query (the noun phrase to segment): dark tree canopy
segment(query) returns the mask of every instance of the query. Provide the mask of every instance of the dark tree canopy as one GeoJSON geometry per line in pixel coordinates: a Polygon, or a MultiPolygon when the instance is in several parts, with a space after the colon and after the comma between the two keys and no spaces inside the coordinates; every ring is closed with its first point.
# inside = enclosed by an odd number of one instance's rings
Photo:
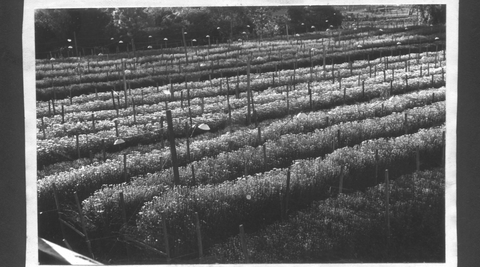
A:
{"type": "Polygon", "coordinates": [[[59,9],[37,10],[35,14],[36,42],[37,57],[48,57],[49,51],[58,51],[65,48],[73,43],[67,43],[67,39],[73,40],[75,35],[78,48],[89,51],[94,48],[100,47],[108,49],[112,52],[119,48],[124,51],[128,46],[132,49],[145,49],[149,45],[163,46],[164,38],[168,38],[169,46],[180,45],[182,41],[181,31],[187,32],[186,41],[190,43],[194,38],[199,45],[208,43],[207,34],[212,42],[224,42],[241,38],[264,37],[285,34],[286,24],[290,29],[289,34],[305,32],[305,28],[309,33],[314,25],[314,30],[325,30],[329,25],[340,26],[342,19],[340,12],[329,6],[283,7],[274,6],[262,7],[248,7],[236,6],[234,7],[169,7],[121,8],[86,9],[59,9]]]}
{"type": "Polygon", "coordinates": [[[331,26],[336,27],[341,25],[343,17],[342,18],[341,12],[330,6],[296,6],[288,8],[288,13],[290,20],[291,25],[295,30],[297,32],[307,32],[312,30],[311,26],[314,26],[316,30],[324,30],[331,26]]]}
{"type": "Polygon", "coordinates": [[[414,5],[413,7],[412,5],[412,10],[416,11],[419,13],[419,17],[420,23],[437,25],[435,24],[445,24],[446,22],[446,5],[414,5]]]}

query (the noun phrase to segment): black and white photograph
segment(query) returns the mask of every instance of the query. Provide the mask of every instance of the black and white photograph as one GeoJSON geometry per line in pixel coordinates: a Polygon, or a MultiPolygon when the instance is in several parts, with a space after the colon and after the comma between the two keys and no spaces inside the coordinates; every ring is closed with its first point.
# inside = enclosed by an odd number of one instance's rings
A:
{"type": "Polygon", "coordinates": [[[205,3],[178,2],[142,3],[109,3],[103,6],[33,4],[27,12],[33,20],[27,33],[34,36],[27,42],[35,48],[23,54],[30,62],[25,79],[27,139],[34,142],[26,150],[32,159],[27,166],[27,239],[32,265],[210,265],[290,264],[336,265],[392,264],[453,266],[456,262],[456,157],[457,29],[451,29],[452,13],[459,3],[443,1],[408,4],[382,1],[366,4],[356,1],[335,3],[322,1],[205,3]]]}

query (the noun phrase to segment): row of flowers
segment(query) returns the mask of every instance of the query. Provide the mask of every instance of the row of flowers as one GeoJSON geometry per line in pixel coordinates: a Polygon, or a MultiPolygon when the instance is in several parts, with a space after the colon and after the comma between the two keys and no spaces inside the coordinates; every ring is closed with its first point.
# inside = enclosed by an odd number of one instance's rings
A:
{"type": "MultiPolygon", "coordinates": [[[[360,262],[382,262],[388,252],[388,262],[437,262],[444,261],[445,237],[445,179],[444,168],[436,168],[431,170],[419,171],[402,176],[390,182],[389,193],[390,226],[389,247],[385,246],[385,238],[388,234],[385,219],[386,203],[385,199],[386,187],[384,183],[361,192],[341,195],[312,203],[310,207],[282,222],[276,222],[255,233],[245,235],[244,239],[248,252],[249,261],[255,263],[336,262],[340,259],[350,259],[360,262]],[[277,244],[287,244],[281,247],[277,244]]],[[[245,263],[240,237],[236,235],[227,241],[215,245],[209,254],[216,259],[216,263],[245,263]]]]}
{"type": "MultiPolygon", "coordinates": [[[[332,85],[328,88],[319,88],[312,84],[312,106],[314,110],[329,108],[343,104],[347,104],[383,96],[388,92],[395,94],[403,93],[420,88],[436,87],[444,84],[443,78],[438,75],[433,80],[427,77],[422,77],[410,80],[411,84],[417,84],[416,88],[412,86],[406,87],[403,81],[393,84],[382,83],[369,85],[363,92],[361,86],[356,86],[349,88],[345,88],[343,93],[332,85]]],[[[258,121],[279,118],[292,113],[311,110],[309,102],[308,84],[296,85],[295,89],[287,104],[285,92],[267,95],[267,101],[262,104],[255,104],[255,109],[258,121]]],[[[49,164],[71,158],[77,158],[77,146],[76,137],[63,136],[56,138],[51,138],[37,141],[37,159],[40,166],[49,164]]],[[[139,143],[151,143],[161,138],[166,139],[166,129],[159,127],[159,117],[146,115],[138,118],[139,122],[143,123],[140,127],[123,123],[118,126],[119,135],[128,142],[128,146],[135,145],[139,143]],[[148,124],[154,121],[154,125],[148,124]]],[[[247,109],[244,105],[231,111],[231,121],[229,122],[228,108],[224,106],[223,112],[216,112],[200,114],[201,110],[197,109],[198,117],[192,118],[192,124],[207,123],[213,131],[225,128],[229,123],[245,125],[247,109]]],[[[101,148],[100,144],[104,139],[107,144],[112,143],[117,137],[116,129],[108,128],[109,129],[79,135],[79,145],[80,155],[87,155],[90,150],[94,153],[99,152],[101,148]]],[[[176,118],[174,124],[174,133],[179,137],[186,135],[185,121],[190,124],[187,110],[180,110],[185,116],[176,118]]],[[[107,122],[110,127],[114,122],[107,122]]]]}
{"type": "MultiPolygon", "coordinates": [[[[136,88],[141,87],[145,83],[149,83],[150,86],[155,85],[151,81],[163,82],[171,80],[175,82],[181,82],[183,77],[187,74],[194,77],[199,77],[203,80],[210,75],[216,77],[221,75],[230,76],[238,72],[245,73],[246,59],[231,58],[222,60],[222,64],[218,58],[215,65],[212,60],[208,62],[211,64],[199,62],[182,67],[180,62],[178,67],[170,67],[169,70],[152,74],[152,67],[143,69],[133,70],[129,77],[132,87],[136,88]]],[[[115,84],[115,80],[121,80],[122,75],[120,70],[118,74],[112,73],[111,78],[109,74],[105,73],[101,73],[69,76],[65,78],[53,80],[49,79],[37,81],[37,95],[42,99],[49,95],[53,96],[54,90],[60,98],[68,97],[68,92],[66,92],[66,86],[75,95],[91,92],[96,88],[100,91],[105,91],[105,87],[109,85],[115,84]],[[113,78],[113,82],[108,81],[113,78]]],[[[274,69],[276,65],[282,68],[291,68],[294,61],[300,66],[309,66],[312,60],[314,65],[318,65],[322,64],[324,56],[320,53],[312,53],[311,61],[308,53],[298,53],[298,49],[294,49],[289,53],[277,53],[269,52],[267,57],[265,51],[253,52],[249,55],[256,59],[252,63],[252,67],[267,70],[274,69]],[[289,54],[296,55],[285,59],[283,55],[289,54]]],[[[392,53],[392,50],[399,51],[403,51],[416,48],[416,44],[404,45],[398,45],[393,48],[384,45],[386,43],[379,43],[377,47],[371,47],[371,49],[360,49],[356,48],[345,51],[345,47],[338,50],[329,51],[326,55],[329,61],[334,60],[338,62],[345,60],[347,56],[354,60],[363,59],[372,49],[377,53],[392,53]]],[[[322,50],[321,46],[315,48],[317,51],[322,50]]],[[[164,67],[169,65],[162,64],[161,66],[164,67]]],[[[161,69],[160,65],[157,70],[161,69]]]]}
{"type": "MultiPolygon", "coordinates": [[[[45,177],[37,182],[39,211],[48,210],[54,207],[52,191],[54,183],[61,193],[60,198],[70,198],[73,191],[78,191],[84,198],[104,184],[115,184],[126,178],[144,173],[155,172],[171,166],[169,149],[158,150],[152,145],[153,150],[145,152],[136,152],[128,156],[128,177],[123,177],[122,158],[114,158],[103,163],[99,163],[83,166],[79,169],[67,170],[45,177]]],[[[306,119],[295,120],[285,119],[275,122],[268,126],[263,127],[262,136],[264,141],[271,140],[271,142],[278,140],[285,134],[298,134],[311,132],[315,129],[323,128],[333,123],[338,123],[364,119],[380,114],[390,114],[396,111],[400,112],[408,108],[424,105],[425,100],[429,98],[430,92],[423,92],[416,94],[411,94],[404,97],[394,97],[383,104],[383,112],[380,102],[374,102],[362,105],[348,106],[341,108],[334,109],[328,112],[314,112],[306,119]]],[[[214,157],[220,153],[248,146],[256,146],[262,143],[257,138],[256,130],[245,129],[211,139],[201,139],[197,141],[193,140],[190,147],[190,160],[194,161],[206,157],[214,157]]],[[[182,142],[177,147],[180,166],[188,163],[188,156],[186,152],[186,143],[182,142]]],[[[439,98],[445,97],[444,89],[438,91],[439,98]]]]}
{"type": "MultiPolygon", "coordinates": [[[[398,136],[405,133],[404,114],[395,113],[381,118],[375,118],[358,121],[342,123],[308,133],[288,133],[283,135],[276,140],[268,140],[265,144],[265,152],[262,151],[262,146],[247,146],[235,151],[222,152],[216,156],[201,159],[186,165],[179,170],[181,184],[186,185],[198,184],[207,185],[214,185],[227,181],[231,181],[248,173],[262,176],[261,172],[290,165],[292,161],[314,157],[320,157],[332,151],[332,143],[336,148],[353,146],[365,140],[398,136]],[[195,170],[194,179],[191,169],[195,170]],[[340,131],[340,140],[337,139],[340,131]]],[[[144,202],[161,195],[172,186],[173,177],[171,168],[151,174],[135,177],[130,184],[125,184],[104,186],[90,197],[83,201],[85,214],[89,214],[89,219],[100,229],[108,228],[115,229],[119,225],[122,212],[118,203],[118,192],[123,192],[125,201],[124,206],[127,213],[127,217],[132,218],[144,202]]],[[[410,132],[420,129],[440,125],[445,122],[445,112],[444,101],[428,106],[405,111],[409,117],[408,128],[410,132]]]]}
{"type": "MultiPolygon", "coordinates": [[[[117,114],[116,110],[104,110],[95,112],[81,111],[65,112],[63,118],[63,124],[61,115],[50,117],[43,117],[43,119],[37,119],[37,138],[40,139],[59,137],[75,134],[85,134],[112,129],[115,125],[114,120],[121,120],[122,125],[134,127],[140,125],[154,122],[159,118],[165,115],[165,108],[167,104],[161,102],[157,104],[135,104],[135,111],[133,106],[125,109],[119,109],[117,114]],[[95,127],[93,127],[92,115],[94,118],[95,127]]],[[[187,101],[177,101],[168,103],[168,107],[172,112],[176,118],[187,117],[196,117],[200,116],[204,113],[226,112],[227,97],[220,95],[220,90],[218,90],[219,96],[202,98],[196,97],[190,100],[190,112],[187,108],[187,101]]],[[[255,97],[255,104],[260,105],[286,98],[282,94],[286,91],[284,86],[279,86],[260,91],[255,97]]],[[[233,97],[229,100],[231,112],[237,109],[247,106],[246,94],[241,92],[239,99],[233,97]]],[[[334,90],[338,90],[337,86],[329,82],[312,82],[311,87],[315,93],[321,88],[326,91],[334,90]]],[[[415,85],[416,77],[419,76],[419,71],[415,69],[407,73],[396,74],[395,83],[402,82],[402,78],[409,76],[410,83],[415,85]]],[[[344,88],[349,88],[357,86],[358,82],[354,77],[342,79],[342,84],[344,88]]],[[[381,78],[368,78],[363,82],[367,89],[373,84],[382,83],[381,78]]],[[[296,87],[304,88],[305,84],[301,76],[297,81],[296,87]]],[[[429,70],[432,74],[439,74],[440,68],[429,70]]],[[[130,96],[137,103],[142,101],[138,96],[130,96]]],[[[296,97],[296,91],[289,91],[290,95],[294,98],[296,97]]],[[[66,110],[79,106],[65,106],[66,110]]],[[[154,101],[154,99],[148,97],[147,102],[154,101]]],[[[390,72],[387,76],[391,77],[390,72]]]]}
{"type": "MultiPolygon", "coordinates": [[[[393,112],[400,112],[406,109],[421,106],[432,101],[441,101],[445,100],[445,87],[437,89],[429,89],[416,92],[393,96],[386,101],[380,101],[375,99],[369,102],[337,107],[330,110],[325,110],[308,113],[308,118],[316,118],[313,120],[295,120],[288,117],[276,120],[272,122],[267,120],[259,124],[263,132],[262,136],[263,140],[271,140],[276,139],[283,134],[304,132],[327,126],[326,119],[328,116],[330,124],[354,120],[366,119],[370,116],[382,116],[387,115],[393,112]],[[302,121],[301,125],[297,124],[302,121]]],[[[257,132],[253,129],[245,128],[237,129],[233,128],[222,130],[214,134],[193,136],[190,140],[192,149],[198,153],[192,156],[193,161],[207,154],[200,153],[201,151],[218,150],[226,147],[229,149],[236,149],[244,146],[257,144],[256,140],[257,132]],[[230,129],[233,130],[227,135],[222,135],[230,129]]],[[[89,158],[82,158],[72,161],[65,161],[49,165],[45,168],[37,175],[39,179],[60,172],[70,171],[91,163],[89,158]]],[[[119,152],[105,153],[107,159],[117,159],[121,153],[134,154],[139,153],[144,154],[149,153],[159,148],[158,144],[132,146],[119,152]]],[[[103,160],[103,154],[92,155],[94,162],[99,162],[103,160]]],[[[185,146],[185,139],[177,140],[179,146],[185,146]]],[[[165,152],[164,158],[169,158],[169,152],[165,152]]],[[[166,147],[163,151],[167,151],[166,147]]]]}
{"type": "MultiPolygon", "coordinates": [[[[287,169],[277,169],[265,173],[225,182],[217,185],[200,185],[193,187],[177,187],[168,190],[144,204],[136,219],[137,238],[165,252],[162,220],[166,221],[169,237],[175,238],[175,251],[182,253],[196,251],[195,226],[193,218],[196,212],[200,220],[203,246],[206,251],[215,243],[237,234],[238,225],[242,224],[253,228],[261,226],[267,221],[279,219],[282,212],[280,201],[285,194],[287,169]]],[[[364,188],[371,183],[377,161],[375,155],[376,150],[385,165],[391,172],[393,177],[413,170],[412,163],[415,159],[415,151],[420,151],[426,159],[439,159],[442,147],[442,134],[444,127],[435,127],[395,138],[368,140],[359,145],[338,149],[325,157],[298,161],[289,167],[291,173],[288,209],[290,212],[309,205],[313,201],[322,197],[329,187],[338,185],[340,177],[343,177],[345,187],[353,189],[364,188]]],[[[105,212],[103,209],[95,212],[105,212]]]]}
{"type": "MultiPolygon", "coordinates": [[[[109,60],[104,57],[97,57],[97,61],[88,59],[83,61],[67,62],[61,60],[57,61],[52,61],[38,60],[36,65],[37,75],[37,79],[52,77],[57,77],[65,73],[67,69],[83,69],[92,68],[91,73],[100,72],[111,71],[115,69],[115,65],[120,63],[120,59],[115,59],[109,60]]],[[[208,54],[210,60],[215,60],[223,54],[239,52],[243,54],[249,54],[257,50],[267,49],[265,50],[275,49],[282,53],[291,48],[294,43],[283,40],[272,40],[259,43],[255,42],[248,42],[242,45],[237,44],[216,46],[209,49],[205,46],[199,46],[194,49],[189,49],[189,53],[192,53],[199,57],[203,57],[208,54]]],[[[142,56],[130,59],[123,59],[128,64],[132,64],[136,63],[145,65],[154,63],[156,64],[167,55],[176,62],[185,58],[183,47],[181,50],[177,49],[163,50],[157,51],[157,55],[142,56]]],[[[326,43],[331,41],[332,37],[343,41],[359,39],[362,35],[364,31],[354,31],[344,30],[337,33],[342,35],[339,38],[332,32],[325,35],[303,36],[310,39],[299,38],[303,44],[313,42],[318,44],[319,42],[326,43]],[[319,39],[314,38],[319,36],[319,39]]],[[[415,39],[419,35],[423,35],[427,32],[421,28],[416,29],[397,29],[401,32],[397,32],[390,30],[379,30],[373,33],[377,36],[368,36],[369,39],[374,38],[384,40],[403,37],[407,34],[411,39],[415,39]]],[[[226,59],[222,57],[221,60],[226,59]]]]}
{"type": "MultiPolygon", "coordinates": [[[[420,65],[426,71],[431,67],[435,67],[436,65],[441,66],[445,64],[445,60],[440,58],[436,59],[434,55],[425,53],[413,54],[383,57],[372,60],[358,60],[350,64],[347,62],[334,65],[316,66],[312,69],[308,68],[298,68],[294,70],[281,70],[252,74],[250,78],[251,87],[258,92],[266,89],[270,86],[275,87],[282,86],[289,82],[289,78],[295,74],[295,82],[304,82],[308,80],[320,82],[322,81],[329,82],[332,78],[332,70],[335,71],[336,78],[341,77],[345,81],[350,77],[360,75],[362,79],[366,79],[367,73],[369,77],[371,72],[380,72],[384,70],[398,70],[403,69],[407,64],[407,70],[412,69],[419,71],[420,65]],[[275,78],[275,84],[272,83],[275,78]]],[[[221,83],[225,92],[220,92],[220,94],[226,93],[227,85],[227,78],[217,78],[212,80],[195,82],[189,81],[186,85],[185,82],[165,85],[158,87],[151,87],[132,89],[128,89],[129,95],[143,98],[142,103],[149,104],[154,104],[163,101],[176,101],[180,100],[182,91],[186,99],[188,87],[194,96],[190,97],[209,97],[214,95],[207,93],[219,88],[221,83]]],[[[99,92],[71,98],[71,104],[69,99],[59,100],[55,101],[57,107],[62,104],[67,107],[65,113],[84,111],[95,111],[114,108],[113,106],[111,92],[99,92]]],[[[234,88],[240,92],[246,92],[247,75],[240,75],[235,78],[230,78],[228,82],[230,88],[230,94],[232,94],[234,88]]],[[[46,101],[37,101],[37,118],[51,114],[50,102],[46,101]]]]}

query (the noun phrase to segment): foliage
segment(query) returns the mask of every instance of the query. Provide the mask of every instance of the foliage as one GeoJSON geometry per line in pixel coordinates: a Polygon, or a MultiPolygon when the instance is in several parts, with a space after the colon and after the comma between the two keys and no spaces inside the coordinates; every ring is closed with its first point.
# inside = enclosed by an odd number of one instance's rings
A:
{"type": "Polygon", "coordinates": [[[148,14],[146,13],[144,8],[116,8],[114,9],[107,9],[106,12],[111,15],[111,23],[117,30],[120,35],[125,35],[131,38],[138,34],[140,30],[148,25],[148,14]]]}
{"type": "Polygon", "coordinates": [[[340,26],[342,23],[343,18],[340,10],[338,10],[331,6],[296,6],[288,8],[288,15],[290,19],[290,25],[294,28],[297,33],[312,32],[311,26],[315,26],[315,30],[320,30],[322,31],[330,27],[330,25],[336,28],[340,26]]]}
{"type": "MultiPolygon", "coordinates": [[[[258,232],[246,235],[246,243],[251,263],[283,263],[358,262],[441,262],[445,261],[444,216],[444,169],[435,169],[430,171],[419,171],[401,177],[390,183],[390,213],[391,235],[389,248],[386,246],[385,205],[385,183],[368,189],[363,193],[341,194],[336,197],[313,203],[310,208],[300,211],[286,221],[273,224],[258,232]]],[[[215,245],[211,251],[217,263],[241,263],[245,261],[241,248],[240,239],[238,235],[226,242],[215,245]]]]}
{"type": "Polygon", "coordinates": [[[49,50],[53,51],[57,50],[65,56],[67,56],[66,50],[68,46],[74,47],[76,40],[77,49],[81,52],[83,47],[89,50],[94,47],[102,46],[108,41],[111,34],[111,29],[109,25],[110,19],[101,9],[37,9],[35,12],[35,42],[37,55],[45,52],[49,50]],[[72,42],[67,42],[68,38],[72,42]]]}
{"type": "MultiPolygon", "coordinates": [[[[244,224],[248,231],[256,230],[273,220],[279,219],[281,214],[281,195],[285,194],[285,182],[286,168],[245,177],[217,185],[201,185],[194,187],[176,187],[146,203],[138,214],[136,225],[139,237],[145,242],[158,248],[164,250],[163,235],[161,221],[163,215],[167,223],[169,235],[172,239],[179,240],[177,251],[185,253],[195,251],[196,243],[192,215],[197,212],[201,221],[202,236],[205,250],[213,244],[238,233],[238,224],[244,224]]],[[[414,151],[418,148],[424,156],[424,160],[438,162],[438,155],[442,148],[441,139],[443,127],[435,127],[410,135],[387,139],[368,140],[359,145],[337,149],[322,160],[321,158],[297,161],[290,168],[292,174],[289,199],[291,204],[288,209],[292,212],[308,205],[314,200],[322,197],[329,187],[338,185],[340,175],[344,175],[344,186],[354,190],[365,187],[374,176],[376,163],[374,151],[379,150],[379,155],[392,177],[412,171],[412,163],[416,157],[414,151]],[[356,187],[351,183],[357,181],[356,187]]]]}
{"type": "MultiPolygon", "coordinates": [[[[81,138],[80,143],[81,155],[87,155],[89,150],[99,152],[101,148],[99,145],[104,138],[108,144],[116,140],[116,133],[111,120],[107,117],[107,121],[101,122],[99,132],[90,130],[90,123],[75,123],[72,127],[68,126],[71,133],[67,135],[61,133],[67,129],[58,123],[53,125],[54,131],[60,133],[58,137],[53,137],[49,140],[39,140],[38,160],[40,164],[48,164],[64,160],[66,156],[75,158],[77,153],[76,148],[76,140],[73,135],[74,131],[79,133],[81,138]]],[[[343,98],[336,84],[313,84],[311,89],[318,93],[312,94],[312,102],[314,110],[330,107],[344,103],[350,103],[363,99],[371,99],[388,94],[389,90],[392,95],[421,88],[435,87],[444,83],[439,74],[433,81],[428,77],[409,77],[410,84],[417,84],[417,88],[411,86],[406,88],[402,77],[397,77],[398,82],[391,85],[387,82],[378,82],[366,83],[370,87],[363,95],[361,86],[357,85],[357,77],[344,78],[344,86],[350,82],[349,94],[343,98]]],[[[258,121],[282,117],[289,113],[311,110],[309,104],[305,100],[308,96],[308,82],[296,85],[299,94],[292,93],[288,111],[286,107],[285,91],[280,87],[275,87],[265,91],[258,95],[256,105],[258,121]]],[[[164,110],[139,117],[139,125],[130,122],[133,116],[125,117],[120,125],[119,130],[122,137],[127,139],[129,146],[141,143],[152,143],[161,137],[166,138],[166,131],[152,132],[155,127],[146,124],[159,121],[159,116],[164,116],[164,110]]],[[[218,101],[211,105],[206,105],[208,111],[218,110],[220,112],[206,112],[202,114],[197,108],[195,123],[206,123],[216,130],[225,128],[229,121],[228,110],[224,105],[218,107],[218,101]]],[[[231,111],[233,124],[244,125],[246,101],[243,97],[242,101],[231,101],[239,108],[233,107],[231,111]]],[[[174,125],[174,132],[177,137],[185,136],[184,122],[188,120],[189,113],[187,109],[178,108],[177,102],[176,115],[182,123],[174,125]]],[[[131,108],[122,111],[123,115],[131,114],[131,108]]],[[[154,110],[163,105],[155,105],[154,110]]],[[[115,111],[109,111],[114,117],[115,111]]],[[[216,89],[213,94],[220,94],[216,89]]],[[[436,69],[437,74],[442,69],[436,69]]],[[[305,75],[305,80],[308,80],[308,75],[305,75]]],[[[265,81],[260,81],[260,85],[265,81]]]]}
{"type": "Polygon", "coordinates": [[[280,29],[282,25],[279,25],[275,19],[274,15],[274,11],[279,8],[271,7],[248,7],[248,13],[254,27],[254,33],[261,38],[263,37],[276,35],[280,33],[280,29]]]}
{"type": "MultiPolygon", "coordinates": [[[[188,33],[187,40],[197,39],[199,43],[204,44],[208,42],[206,35],[210,35],[215,40],[222,42],[242,36],[243,32],[253,33],[257,36],[267,36],[276,35],[283,32],[285,23],[293,24],[297,18],[290,22],[284,7],[265,6],[255,7],[164,7],[84,9],[80,10],[37,10],[35,19],[38,40],[46,39],[48,35],[56,34],[55,41],[51,40],[50,50],[55,47],[64,46],[65,36],[75,30],[88,29],[96,33],[91,36],[82,34],[78,39],[86,46],[109,46],[112,50],[118,42],[118,38],[125,42],[135,39],[140,43],[147,43],[149,35],[153,35],[155,39],[163,41],[163,37],[175,41],[180,41],[180,31],[183,27],[188,33]],[[96,44],[88,43],[88,39],[98,39],[96,44]],[[110,40],[111,36],[117,38],[114,43],[110,40]],[[246,25],[251,25],[250,29],[246,25]]],[[[325,22],[319,22],[315,20],[315,16],[328,17],[333,17],[330,23],[336,26],[341,24],[341,16],[333,16],[331,10],[325,7],[314,7],[305,7],[304,17],[321,29],[325,28],[325,22]]],[[[45,49],[41,49],[40,53],[46,53],[45,49]]],[[[39,43],[37,43],[37,48],[42,48],[39,43]]]]}
{"type": "Polygon", "coordinates": [[[418,12],[419,20],[420,23],[436,25],[437,24],[445,24],[446,22],[446,5],[413,5],[411,10],[418,12]]]}

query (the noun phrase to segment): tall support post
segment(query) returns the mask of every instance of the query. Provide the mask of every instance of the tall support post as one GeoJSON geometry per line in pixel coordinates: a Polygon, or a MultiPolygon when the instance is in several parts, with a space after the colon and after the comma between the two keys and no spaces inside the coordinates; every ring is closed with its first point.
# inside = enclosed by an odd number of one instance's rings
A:
{"type": "Polygon", "coordinates": [[[77,43],[76,32],[74,32],[74,40],[75,46],[76,56],[78,57],[79,56],[77,43]]]}
{"type": "Polygon", "coordinates": [[[85,217],[84,219],[83,213],[78,196],[77,192],[74,192],[75,202],[76,200],[77,207],[79,214],[82,226],[83,233],[85,237],[88,249],[93,259],[94,258],[95,258],[92,250],[91,243],[86,230],[85,217]]]}
{"type": "Polygon", "coordinates": [[[173,121],[172,117],[171,110],[167,110],[166,113],[167,116],[168,138],[170,144],[170,148],[172,160],[172,165],[174,177],[174,185],[179,185],[180,183],[179,173],[178,166],[177,151],[176,153],[175,138],[173,128],[173,121]]]}
{"type": "Polygon", "coordinates": [[[197,235],[197,239],[199,250],[199,259],[201,263],[203,260],[203,249],[202,240],[200,224],[199,217],[197,212],[195,212],[195,222],[197,235]]]}
{"type": "Polygon", "coordinates": [[[249,259],[248,252],[245,239],[244,228],[242,223],[241,225],[239,225],[240,238],[241,240],[242,252],[244,256],[245,262],[248,263],[249,263],[249,259]]]}
{"type": "Polygon", "coordinates": [[[187,47],[186,43],[185,36],[184,28],[182,26],[182,36],[184,47],[186,62],[188,65],[188,60],[187,47]]]}
{"type": "Polygon", "coordinates": [[[387,231],[386,235],[387,239],[387,251],[388,251],[390,240],[390,216],[389,207],[390,191],[389,172],[387,168],[385,171],[385,207],[386,225],[387,231]]]}
{"type": "Polygon", "coordinates": [[[251,123],[251,101],[250,96],[251,92],[250,83],[250,77],[251,59],[249,56],[247,64],[247,125],[250,125],[251,123]]]}
{"type": "Polygon", "coordinates": [[[122,58],[121,60],[122,68],[123,79],[124,91],[125,104],[125,108],[127,108],[127,102],[128,104],[127,97],[127,85],[126,80],[125,67],[125,63],[122,58]]]}

